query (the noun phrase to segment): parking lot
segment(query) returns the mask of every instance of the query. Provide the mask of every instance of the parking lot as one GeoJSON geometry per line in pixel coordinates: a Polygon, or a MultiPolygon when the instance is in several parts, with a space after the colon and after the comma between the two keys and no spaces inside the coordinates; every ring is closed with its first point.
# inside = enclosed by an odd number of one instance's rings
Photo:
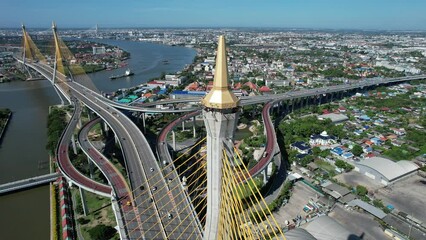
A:
{"type": "Polygon", "coordinates": [[[350,186],[356,187],[358,185],[366,186],[369,191],[373,191],[383,187],[385,186],[368,177],[360,173],[355,171],[352,171],[347,173],[343,173],[335,177],[334,178],[340,182],[350,186]]]}
{"type": "Polygon", "coordinates": [[[283,223],[287,220],[290,222],[298,215],[302,216],[303,219],[307,214],[303,211],[303,207],[308,203],[309,199],[317,199],[317,195],[315,191],[311,188],[301,182],[297,182],[294,186],[289,202],[276,213],[274,213],[274,216],[278,222],[283,223]]]}
{"type": "Polygon", "coordinates": [[[385,188],[379,189],[375,195],[377,198],[382,199],[385,205],[390,204],[394,206],[398,211],[402,211],[420,220],[424,223],[426,223],[426,199],[425,195],[426,189],[426,179],[418,175],[414,175],[399,181],[385,188]]]}
{"type": "Polygon", "coordinates": [[[358,236],[364,235],[363,239],[366,240],[384,239],[388,239],[381,228],[379,223],[374,220],[374,217],[367,213],[359,212],[355,210],[346,210],[342,205],[336,204],[333,210],[328,215],[333,218],[348,230],[358,236]]]}

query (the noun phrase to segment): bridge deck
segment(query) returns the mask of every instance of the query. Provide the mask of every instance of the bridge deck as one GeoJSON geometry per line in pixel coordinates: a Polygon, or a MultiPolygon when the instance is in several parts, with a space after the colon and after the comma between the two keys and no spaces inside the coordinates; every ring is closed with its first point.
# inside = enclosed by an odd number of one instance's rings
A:
{"type": "Polygon", "coordinates": [[[58,173],[51,173],[49,174],[43,175],[26,179],[24,179],[0,185],[0,195],[2,194],[6,194],[11,192],[18,191],[24,189],[35,187],[54,181],[62,174],[58,173]]]}

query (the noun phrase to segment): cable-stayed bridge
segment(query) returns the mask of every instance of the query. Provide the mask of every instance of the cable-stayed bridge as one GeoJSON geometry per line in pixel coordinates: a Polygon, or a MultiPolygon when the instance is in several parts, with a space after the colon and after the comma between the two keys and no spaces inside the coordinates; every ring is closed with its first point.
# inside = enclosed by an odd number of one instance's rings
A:
{"type": "MultiPolygon", "coordinates": [[[[274,95],[251,97],[238,99],[230,93],[227,78],[227,67],[224,37],[219,41],[214,88],[198,106],[184,109],[158,109],[149,104],[138,106],[118,104],[103,97],[78,65],[69,64],[72,54],[58,35],[54,24],[53,33],[55,44],[55,60],[53,66],[48,65],[23,27],[24,45],[23,57],[17,60],[47,78],[64,98],[74,106],[74,114],[62,136],[57,151],[57,156],[59,168],[69,181],[82,188],[106,196],[111,196],[121,239],[284,239],[279,223],[275,222],[258,189],[250,184],[242,184],[266,168],[273,158],[275,152],[276,138],[270,114],[273,109],[288,109],[300,104],[314,102],[319,104],[348,91],[389,83],[408,81],[426,78],[421,76],[364,81],[351,85],[347,84],[274,95]],[[206,125],[207,139],[202,139],[187,151],[192,156],[185,160],[182,156],[172,160],[168,154],[167,147],[161,146],[165,141],[159,140],[157,150],[161,158],[166,158],[165,164],[156,158],[145,137],[136,125],[117,109],[141,112],[165,113],[190,112],[187,116],[192,117],[202,113],[206,125]],[[122,149],[130,186],[126,182],[108,162],[87,140],[87,129],[94,123],[90,123],[82,129],[83,133],[79,137],[80,144],[85,152],[107,177],[110,186],[102,185],[81,174],[73,167],[68,155],[71,139],[83,105],[99,116],[113,131],[117,142],[122,149]],[[267,103],[262,113],[267,137],[266,154],[253,169],[246,169],[232,141],[238,114],[243,105],[267,103]],[[242,198],[245,191],[249,191],[252,197],[242,198]],[[254,224],[254,219],[266,219],[262,223],[254,224]],[[260,205],[255,211],[246,206],[260,205]]],[[[170,100],[154,104],[171,104],[176,100],[170,100]]],[[[160,134],[159,139],[172,127],[166,128],[160,134]]],[[[199,98],[187,101],[198,102],[199,98]]]]}

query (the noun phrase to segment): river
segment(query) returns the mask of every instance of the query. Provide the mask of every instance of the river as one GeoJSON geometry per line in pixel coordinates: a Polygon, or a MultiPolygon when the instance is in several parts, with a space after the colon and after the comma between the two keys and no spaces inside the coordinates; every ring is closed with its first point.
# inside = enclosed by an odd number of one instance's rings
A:
{"type": "MultiPolygon", "coordinates": [[[[46,131],[46,125],[49,105],[60,104],[59,99],[48,81],[34,81],[30,82],[14,82],[0,84],[0,108],[6,107],[12,109],[13,115],[0,147],[0,184],[47,173],[48,169],[48,155],[45,147],[47,140],[46,131]]],[[[141,84],[152,78],[159,76],[162,72],[173,73],[182,69],[187,65],[191,63],[196,54],[195,50],[189,48],[168,46],[159,44],[113,40],[104,40],[96,39],[95,41],[117,46],[131,53],[127,67],[109,71],[105,71],[88,74],[99,90],[106,92],[114,91],[120,88],[127,88],[141,84]],[[108,79],[112,75],[123,74],[128,67],[136,74],[134,76],[113,80],[108,79]],[[168,65],[162,61],[168,60],[168,65]]],[[[0,197],[0,239],[49,239],[50,230],[49,217],[49,189],[46,185],[41,187],[0,197]]]]}

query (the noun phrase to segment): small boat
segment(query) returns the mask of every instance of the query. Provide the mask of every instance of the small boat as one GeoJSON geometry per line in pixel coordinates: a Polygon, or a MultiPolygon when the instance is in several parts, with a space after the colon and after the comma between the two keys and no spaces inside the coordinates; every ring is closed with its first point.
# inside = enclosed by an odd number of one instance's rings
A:
{"type": "Polygon", "coordinates": [[[134,75],[134,73],[129,69],[127,69],[124,74],[120,75],[111,76],[110,79],[115,79],[119,78],[126,77],[134,75]]]}

